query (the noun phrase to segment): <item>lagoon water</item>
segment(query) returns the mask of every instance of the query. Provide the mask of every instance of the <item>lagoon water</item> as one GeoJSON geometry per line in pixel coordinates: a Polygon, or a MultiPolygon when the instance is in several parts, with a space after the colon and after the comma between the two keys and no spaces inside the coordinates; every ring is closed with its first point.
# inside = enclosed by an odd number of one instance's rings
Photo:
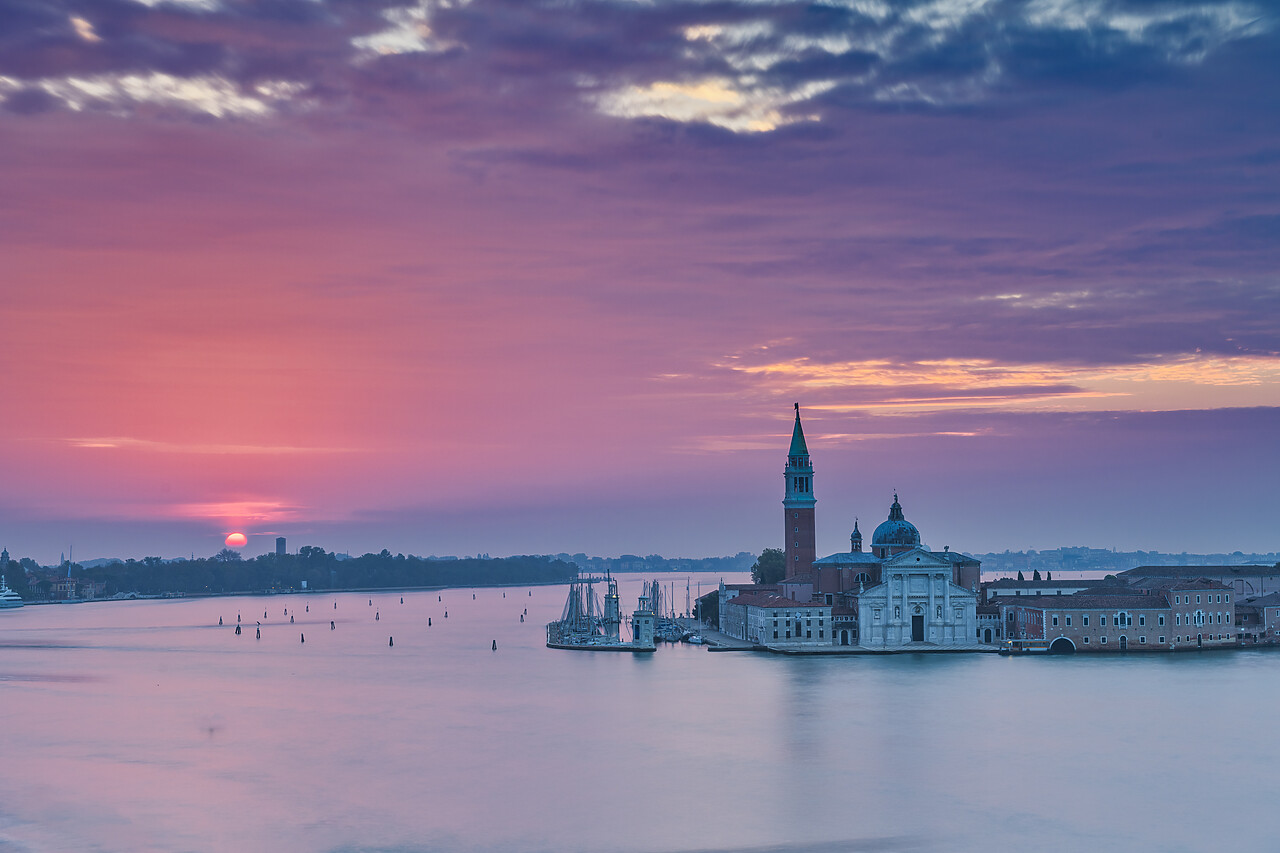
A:
{"type": "MultiPolygon", "coordinates": [[[[0,614],[0,851],[333,851],[617,851],[1060,850],[1191,851],[1280,847],[1276,798],[1280,756],[1274,725],[1280,702],[1280,651],[1014,659],[988,655],[797,658],[663,645],[652,655],[565,652],[543,647],[543,625],[561,612],[564,587],[512,588],[397,593],[323,594],[34,606],[0,614]],[[246,633],[233,635],[238,612],[246,633]]],[[[639,579],[622,582],[624,609],[634,607],[639,579]]]]}

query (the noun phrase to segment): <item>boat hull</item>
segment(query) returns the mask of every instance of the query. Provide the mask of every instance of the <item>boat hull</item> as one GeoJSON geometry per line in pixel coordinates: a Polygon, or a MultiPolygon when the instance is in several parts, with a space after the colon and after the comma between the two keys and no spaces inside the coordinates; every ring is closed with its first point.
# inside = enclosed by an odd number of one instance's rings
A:
{"type": "Polygon", "coordinates": [[[654,647],[639,646],[631,644],[593,644],[581,645],[547,642],[546,648],[580,651],[593,651],[647,653],[651,653],[655,651],[654,647]]]}

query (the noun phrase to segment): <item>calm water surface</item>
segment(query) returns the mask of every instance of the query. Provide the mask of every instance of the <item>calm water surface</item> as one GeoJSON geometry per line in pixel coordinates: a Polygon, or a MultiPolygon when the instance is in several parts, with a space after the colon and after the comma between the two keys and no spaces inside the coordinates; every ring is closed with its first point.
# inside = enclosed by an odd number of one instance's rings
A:
{"type": "MultiPolygon", "coordinates": [[[[1250,652],[1095,658],[1007,659],[989,655],[797,658],[664,646],[649,656],[547,650],[542,625],[560,614],[564,587],[426,591],[370,595],[328,594],[39,606],[0,614],[0,851],[153,850],[709,851],[766,848],[779,851],[1084,849],[1154,851],[1280,848],[1275,721],[1280,702],[1280,653],[1250,652]],[[232,634],[239,612],[246,634],[232,634]]],[[[622,583],[624,609],[634,608],[639,581],[622,583]]]]}

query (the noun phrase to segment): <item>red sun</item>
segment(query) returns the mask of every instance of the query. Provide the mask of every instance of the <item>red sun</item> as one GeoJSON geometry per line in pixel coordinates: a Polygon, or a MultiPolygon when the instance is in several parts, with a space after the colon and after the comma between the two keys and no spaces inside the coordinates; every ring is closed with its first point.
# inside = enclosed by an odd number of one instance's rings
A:
{"type": "Polygon", "coordinates": [[[228,535],[225,540],[225,545],[232,547],[240,547],[247,544],[247,537],[242,533],[236,532],[228,535]]]}

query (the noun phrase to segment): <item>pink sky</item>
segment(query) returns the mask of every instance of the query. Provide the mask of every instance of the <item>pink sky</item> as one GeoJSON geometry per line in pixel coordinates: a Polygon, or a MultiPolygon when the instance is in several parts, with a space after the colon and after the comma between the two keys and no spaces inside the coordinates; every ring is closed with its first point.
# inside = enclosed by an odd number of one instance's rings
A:
{"type": "Polygon", "coordinates": [[[896,490],[930,546],[975,551],[1084,545],[1176,551],[1274,551],[1280,417],[1280,118],[1274,18],[1252,19],[1248,2],[1166,6],[1163,21],[1126,29],[1147,7],[1079,20],[1011,11],[998,33],[957,5],[889,4],[885,19],[778,4],[589,4],[570,17],[553,8],[482,1],[378,7],[283,3],[273,15],[215,3],[69,4],[0,22],[0,406],[0,545],[47,562],[74,543],[77,556],[212,553],[231,529],[250,534],[249,554],[270,549],[274,536],[349,552],[719,554],[775,546],[792,401],[802,403],[816,468],[820,552],[842,549],[854,517],[878,521],[896,490]],[[974,58],[1005,50],[996,68],[974,58]]]}

